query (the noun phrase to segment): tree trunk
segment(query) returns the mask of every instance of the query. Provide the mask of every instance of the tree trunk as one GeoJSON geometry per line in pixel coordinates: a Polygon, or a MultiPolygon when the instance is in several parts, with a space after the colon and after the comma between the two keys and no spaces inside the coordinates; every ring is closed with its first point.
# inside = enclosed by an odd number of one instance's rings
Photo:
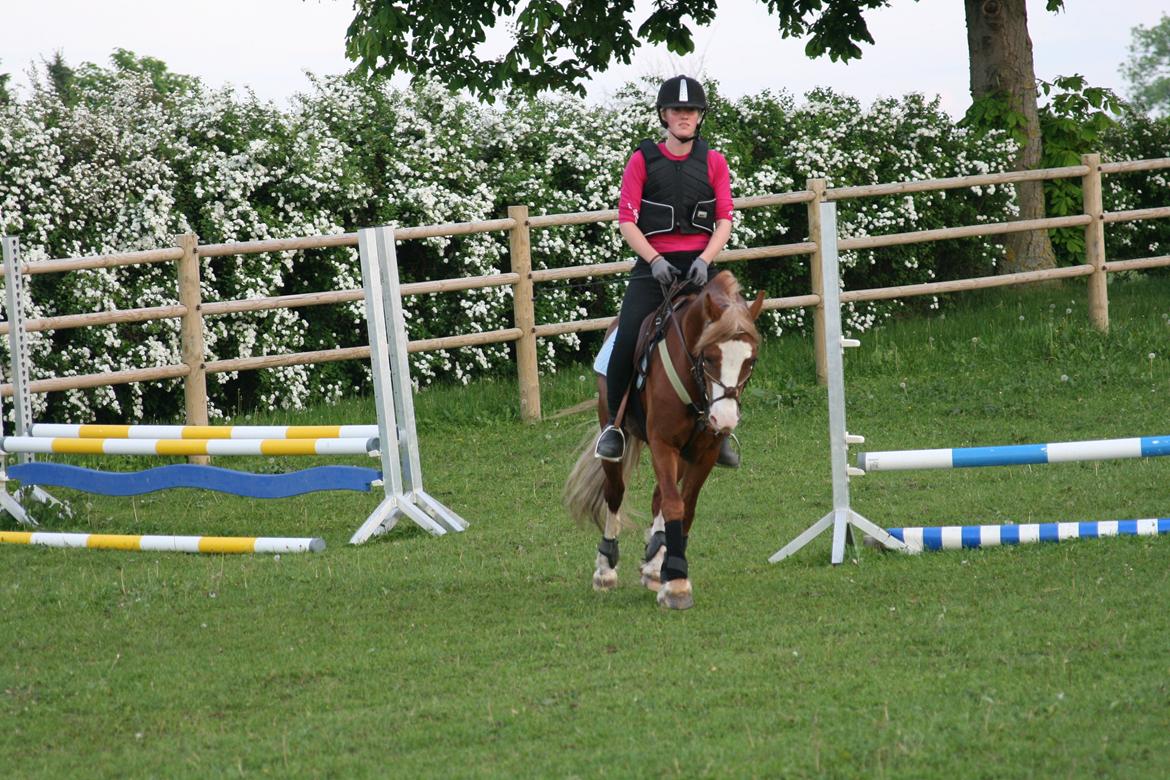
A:
{"type": "MultiPolygon", "coordinates": [[[[1038,168],[1041,160],[1042,145],[1037,106],[1037,95],[1032,46],[1028,32],[1026,0],[964,0],[968,38],[971,94],[974,100],[995,92],[1004,93],[1011,109],[1024,115],[1027,121],[1027,138],[1015,162],[1015,170],[1038,168]]],[[[1004,241],[1005,257],[1000,269],[1003,274],[1055,267],[1055,257],[1047,231],[1008,234],[1004,241]]],[[[1039,219],[1045,216],[1043,182],[1022,182],[1016,184],[1020,220],[1039,219]]]]}

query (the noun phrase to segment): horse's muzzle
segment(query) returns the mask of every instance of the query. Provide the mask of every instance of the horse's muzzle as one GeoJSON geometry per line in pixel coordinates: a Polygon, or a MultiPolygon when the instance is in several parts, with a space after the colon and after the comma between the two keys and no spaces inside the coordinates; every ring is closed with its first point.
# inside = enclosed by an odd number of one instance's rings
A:
{"type": "Polygon", "coordinates": [[[739,408],[737,399],[731,398],[721,398],[712,403],[709,411],[708,418],[711,428],[718,434],[726,434],[734,430],[739,421],[739,408]]]}

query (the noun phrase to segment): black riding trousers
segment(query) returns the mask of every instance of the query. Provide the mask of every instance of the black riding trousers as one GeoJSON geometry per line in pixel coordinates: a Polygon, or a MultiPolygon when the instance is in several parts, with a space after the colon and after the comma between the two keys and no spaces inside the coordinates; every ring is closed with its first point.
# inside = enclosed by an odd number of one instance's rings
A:
{"type": "MultiPolygon", "coordinates": [[[[651,274],[650,265],[644,259],[639,259],[630,274],[628,287],[623,299],[618,320],[617,336],[609,360],[606,377],[608,411],[611,422],[615,419],[622,399],[634,373],[634,357],[641,325],[645,318],[656,310],[664,299],[664,290],[651,274]]],[[[684,276],[699,253],[690,251],[667,253],[662,256],[684,276]]],[[[709,279],[723,269],[710,268],[709,279]]]]}

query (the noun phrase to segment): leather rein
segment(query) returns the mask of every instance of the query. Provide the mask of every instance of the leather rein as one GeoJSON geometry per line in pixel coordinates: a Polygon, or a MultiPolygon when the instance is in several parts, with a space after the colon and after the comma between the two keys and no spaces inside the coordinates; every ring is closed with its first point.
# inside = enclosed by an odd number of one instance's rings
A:
{"type": "Polygon", "coordinates": [[[741,408],[741,394],[752,374],[752,368],[742,381],[729,388],[707,370],[708,361],[703,355],[695,356],[688,347],[671,300],[688,282],[680,281],[674,283],[665,293],[662,315],[671,322],[688,361],[691,377],[699,389],[700,399],[692,399],[678,374],[668,349],[666,334],[658,343],[659,355],[670,382],[681,401],[698,420],[691,442],[708,424],[708,416],[712,402],[708,390],[707,379],[714,386],[721,388],[723,392],[717,400],[733,400],[741,408]]]}

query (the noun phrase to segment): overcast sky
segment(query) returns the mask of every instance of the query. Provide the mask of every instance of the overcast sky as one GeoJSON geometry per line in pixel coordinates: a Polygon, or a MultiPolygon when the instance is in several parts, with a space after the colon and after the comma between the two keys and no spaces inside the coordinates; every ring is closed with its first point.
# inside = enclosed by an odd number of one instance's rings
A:
{"type": "MultiPolygon", "coordinates": [[[[351,0],[104,0],[0,0],[0,72],[10,72],[19,88],[28,83],[24,75],[30,63],[60,50],[70,64],[88,61],[106,64],[113,49],[124,48],[165,61],[173,71],[199,76],[211,85],[250,86],[259,96],[281,102],[307,87],[304,70],[327,75],[350,68],[344,57],[344,33],[353,13],[351,0]]],[[[878,97],[916,92],[941,96],[946,110],[960,116],[969,102],[963,0],[893,0],[892,7],[866,14],[876,45],[866,46],[863,58],[848,65],[804,58],[802,41],[782,40],[760,0],[724,0],[717,23],[696,33],[696,53],[680,60],[661,49],[642,48],[631,66],[616,67],[596,78],[589,88],[591,98],[601,99],[631,78],[688,72],[718,79],[725,95],[736,97],[770,88],[784,88],[799,95],[822,84],[869,102],[878,97]]],[[[1167,7],[1167,0],[1066,0],[1067,11],[1056,15],[1044,11],[1044,0],[1027,0],[1037,73],[1042,80],[1080,72],[1094,85],[1126,91],[1118,68],[1127,56],[1131,27],[1155,24],[1167,7]]]]}

